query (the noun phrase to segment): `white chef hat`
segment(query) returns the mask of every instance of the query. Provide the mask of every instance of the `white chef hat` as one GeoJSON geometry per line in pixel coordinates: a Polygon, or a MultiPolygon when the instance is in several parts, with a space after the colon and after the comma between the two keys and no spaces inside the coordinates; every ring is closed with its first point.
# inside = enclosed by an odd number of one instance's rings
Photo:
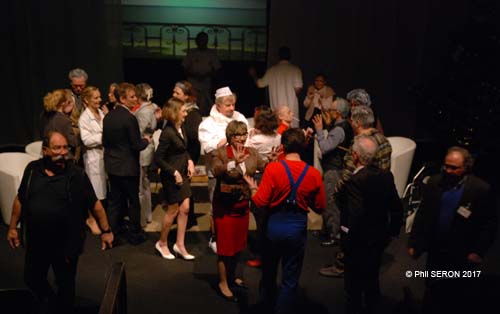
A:
{"type": "Polygon", "coordinates": [[[233,94],[229,87],[225,86],[227,87],[223,87],[216,90],[215,97],[216,99],[222,97],[229,96],[233,95],[233,94]]]}

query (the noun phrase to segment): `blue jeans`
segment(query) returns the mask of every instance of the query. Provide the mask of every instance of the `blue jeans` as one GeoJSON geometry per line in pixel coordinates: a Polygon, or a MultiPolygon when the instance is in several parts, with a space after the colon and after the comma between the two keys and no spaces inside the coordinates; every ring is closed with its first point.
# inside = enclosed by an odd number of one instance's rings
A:
{"type": "Polygon", "coordinates": [[[300,210],[296,212],[286,212],[282,211],[274,213],[268,218],[267,225],[266,238],[264,242],[264,249],[262,259],[262,279],[260,284],[261,292],[261,300],[270,310],[274,307],[276,313],[289,313],[293,307],[293,301],[297,289],[303,263],[307,233],[307,216],[305,211],[300,210]],[[280,260],[282,268],[281,290],[276,299],[277,292],[276,277],[280,260]]]}

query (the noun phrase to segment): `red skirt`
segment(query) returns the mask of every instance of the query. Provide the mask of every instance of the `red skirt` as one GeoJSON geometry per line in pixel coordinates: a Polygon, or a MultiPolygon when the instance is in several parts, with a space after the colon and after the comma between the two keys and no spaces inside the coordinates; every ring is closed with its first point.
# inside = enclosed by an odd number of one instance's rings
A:
{"type": "Polygon", "coordinates": [[[231,204],[226,204],[220,203],[214,200],[214,219],[217,241],[217,254],[223,256],[233,256],[246,248],[249,224],[249,200],[244,200],[231,204]]]}

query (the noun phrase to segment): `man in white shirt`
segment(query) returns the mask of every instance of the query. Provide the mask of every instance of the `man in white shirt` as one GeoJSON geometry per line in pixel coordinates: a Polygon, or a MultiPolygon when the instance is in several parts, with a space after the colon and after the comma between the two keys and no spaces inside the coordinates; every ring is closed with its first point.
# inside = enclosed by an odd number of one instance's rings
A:
{"type": "MultiPolygon", "coordinates": [[[[248,126],[248,121],[242,114],[235,110],[236,97],[232,92],[229,87],[218,88],[215,94],[215,103],[211,108],[209,117],[202,121],[198,130],[199,140],[203,151],[206,156],[212,151],[227,144],[226,133],[226,128],[230,121],[236,120],[244,122],[248,126]]],[[[212,203],[213,192],[214,192],[216,180],[211,172],[207,170],[208,178],[208,189],[210,201],[212,203]]],[[[211,220],[212,237],[209,243],[210,248],[216,253],[215,234],[213,226],[213,221],[211,220]]]]}
{"type": "MultiPolygon", "coordinates": [[[[255,72],[252,70],[250,74],[254,77],[256,84],[259,88],[269,87],[270,106],[274,110],[280,105],[287,104],[293,112],[295,117],[299,117],[299,108],[297,95],[301,90],[303,86],[301,69],[289,62],[291,55],[289,47],[281,47],[279,50],[279,55],[280,61],[275,65],[268,69],[262,78],[258,79],[255,72]]],[[[292,123],[292,127],[298,127],[298,121],[293,120],[292,123]]]]}

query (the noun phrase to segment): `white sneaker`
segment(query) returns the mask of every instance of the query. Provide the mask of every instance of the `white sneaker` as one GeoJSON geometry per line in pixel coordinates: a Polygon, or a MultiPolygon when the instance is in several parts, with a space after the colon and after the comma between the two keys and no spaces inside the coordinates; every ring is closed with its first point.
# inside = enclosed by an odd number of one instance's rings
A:
{"type": "Polygon", "coordinates": [[[208,246],[214,253],[215,254],[217,254],[217,247],[216,240],[215,242],[212,238],[212,236],[209,241],[208,246]]]}

